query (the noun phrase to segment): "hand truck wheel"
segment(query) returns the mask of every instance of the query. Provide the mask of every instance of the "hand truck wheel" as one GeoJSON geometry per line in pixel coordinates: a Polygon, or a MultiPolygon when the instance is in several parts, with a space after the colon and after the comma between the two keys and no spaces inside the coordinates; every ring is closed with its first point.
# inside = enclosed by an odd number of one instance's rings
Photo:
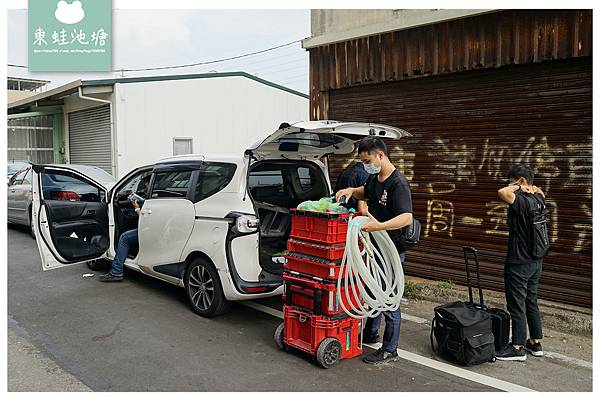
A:
{"type": "Polygon", "coordinates": [[[332,337],[330,337],[325,339],[320,343],[316,353],[316,359],[320,366],[326,369],[330,368],[334,366],[338,363],[341,358],[342,350],[342,346],[339,340],[332,337]]]}

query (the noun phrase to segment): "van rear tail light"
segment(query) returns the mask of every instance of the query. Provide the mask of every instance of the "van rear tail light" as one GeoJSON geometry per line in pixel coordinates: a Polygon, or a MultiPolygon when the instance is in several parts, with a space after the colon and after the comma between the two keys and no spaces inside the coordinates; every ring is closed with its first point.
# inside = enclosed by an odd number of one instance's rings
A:
{"type": "Polygon", "coordinates": [[[236,230],[240,233],[249,233],[256,232],[258,228],[258,224],[259,222],[257,218],[253,216],[247,215],[241,215],[236,218],[235,222],[236,226],[236,230]]]}
{"type": "Polygon", "coordinates": [[[55,191],[51,192],[51,199],[55,200],[72,201],[78,201],[80,200],[80,196],[76,193],[71,191],[55,191]]]}

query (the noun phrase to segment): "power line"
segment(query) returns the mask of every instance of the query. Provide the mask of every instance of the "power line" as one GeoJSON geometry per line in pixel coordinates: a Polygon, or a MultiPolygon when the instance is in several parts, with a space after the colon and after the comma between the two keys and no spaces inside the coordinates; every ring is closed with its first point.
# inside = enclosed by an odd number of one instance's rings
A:
{"type": "Polygon", "coordinates": [[[222,64],[212,65],[204,68],[219,71],[259,71],[261,72],[266,69],[270,70],[277,69],[288,66],[304,61],[304,58],[290,57],[283,58],[276,58],[269,61],[261,60],[257,60],[251,63],[246,63],[245,60],[238,60],[222,64]],[[285,60],[282,63],[281,59],[285,60]]]}
{"type": "Polygon", "coordinates": [[[274,66],[271,68],[267,67],[262,69],[252,68],[248,69],[248,71],[253,70],[257,73],[262,74],[268,73],[269,74],[274,73],[278,73],[297,69],[302,68],[308,70],[308,62],[303,60],[301,64],[297,64],[291,67],[286,68],[284,69],[280,69],[280,66],[274,66]]]}
{"type": "MultiPolygon", "coordinates": [[[[202,62],[178,65],[158,67],[154,67],[133,69],[120,69],[112,70],[112,72],[132,72],[151,71],[173,69],[190,67],[204,65],[208,65],[222,62],[227,61],[239,59],[251,56],[268,52],[291,45],[297,43],[301,42],[301,40],[296,40],[284,44],[261,50],[236,56],[220,59],[202,62]]],[[[10,64],[10,63],[6,65],[10,67],[23,68],[29,68],[24,65],[10,64]]]]}
{"type": "Polygon", "coordinates": [[[222,69],[233,68],[242,69],[261,68],[265,66],[269,67],[289,64],[293,62],[304,61],[308,62],[308,57],[301,53],[296,53],[296,54],[279,57],[270,58],[266,59],[259,59],[249,63],[244,60],[239,60],[217,65],[213,68],[222,69]],[[281,60],[285,60],[285,62],[280,62],[281,60]]]}
{"type": "Polygon", "coordinates": [[[250,56],[267,52],[301,42],[301,40],[295,40],[295,41],[262,50],[232,57],[209,61],[179,65],[162,67],[158,67],[135,69],[123,69],[113,71],[115,72],[130,72],[149,71],[171,69],[182,68],[196,66],[212,64],[218,63],[220,62],[238,59],[250,56]]]}

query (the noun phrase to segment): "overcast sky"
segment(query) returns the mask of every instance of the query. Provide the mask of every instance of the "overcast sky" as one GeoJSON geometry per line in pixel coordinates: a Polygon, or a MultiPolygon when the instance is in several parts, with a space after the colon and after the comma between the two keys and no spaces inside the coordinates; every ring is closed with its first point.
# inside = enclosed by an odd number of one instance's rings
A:
{"type": "MultiPolygon", "coordinates": [[[[113,10],[113,69],[128,68],[142,68],[193,63],[229,57],[261,50],[310,36],[310,10],[113,10]]],[[[244,71],[308,94],[308,54],[298,43],[277,50],[233,61],[229,61],[211,65],[150,72],[128,72],[124,76],[191,74],[213,71],[244,71]]],[[[8,41],[7,56],[9,64],[27,65],[28,46],[27,23],[27,10],[8,10],[8,41]]],[[[50,88],[81,78],[85,79],[119,77],[121,73],[31,73],[23,68],[8,67],[8,76],[28,77],[52,81],[50,88]]]]}

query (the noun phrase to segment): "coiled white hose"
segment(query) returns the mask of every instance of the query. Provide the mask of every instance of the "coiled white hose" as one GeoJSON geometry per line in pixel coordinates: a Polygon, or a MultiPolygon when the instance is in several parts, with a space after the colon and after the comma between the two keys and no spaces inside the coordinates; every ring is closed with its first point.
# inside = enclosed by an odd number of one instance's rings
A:
{"type": "Polygon", "coordinates": [[[337,283],[337,295],[339,304],[348,315],[358,319],[377,316],[380,312],[397,310],[400,306],[404,290],[404,275],[400,256],[394,244],[386,231],[376,231],[369,234],[361,231],[361,227],[370,221],[368,217],[358,216],[349,221],[345,250],[337,283]],[[371,236],[375,239],[379,250],[372,243],[371,236]],[[359,240],[363,245],[363,251],[359,247],[359,240]],[[360,304],[355,300],[362,300],[365,304],[360,304]],[[353,310],[348,310],[346,305],[351,306],[353,310]]]}

